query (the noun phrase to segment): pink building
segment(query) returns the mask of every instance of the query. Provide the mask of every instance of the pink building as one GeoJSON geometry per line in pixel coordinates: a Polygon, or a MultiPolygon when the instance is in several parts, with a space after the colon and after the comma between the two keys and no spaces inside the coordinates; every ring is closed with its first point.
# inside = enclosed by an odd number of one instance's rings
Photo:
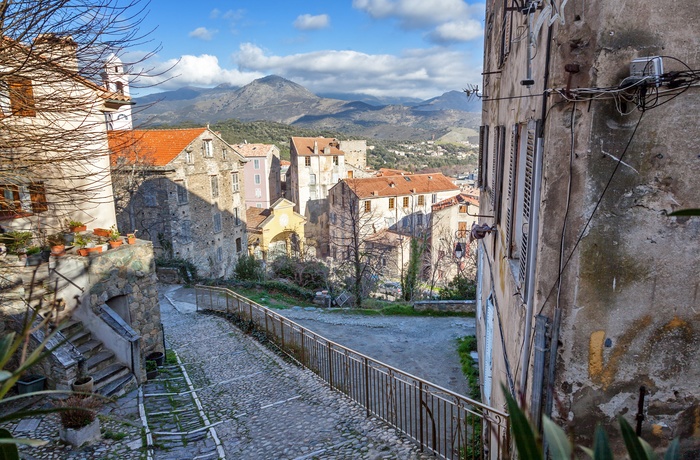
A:
{"type": "Polygon", "coordinates": [[[247,185],[245,192],[245,199],[246,207],[269,208],[271,204],[281,197],[280,170],[280,151],[275,145],[265,144],[253,144],[243,143],[235,146],[236,151],[249,160],[244,166],[244,180],[247,185]]]}

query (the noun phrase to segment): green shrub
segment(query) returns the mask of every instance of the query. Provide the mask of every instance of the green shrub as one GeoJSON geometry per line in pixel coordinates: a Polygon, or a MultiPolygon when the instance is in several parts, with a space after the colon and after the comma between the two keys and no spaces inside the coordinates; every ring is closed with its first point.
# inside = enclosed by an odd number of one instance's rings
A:
{"type": "Polygon", "coordinates": [[[264,277],[264,271],[262,265],[262,261],[256,259],[250,255],[244,255],[239,258],[235,268],[235,273],[238,279],[252,281],[261,281],[264,277]]]}
{"type": "Polygon", "coordinates": [[[318,261],[304,261],[297,258],[287,257],[277,257],[270,265],[270,269],[276,277],[290,280],[299,286],[305,288],[315,290],[325,289],[329,271],[328,267],[324,264],[318,261]]]}
{"type": "Polygon", "coordinates": [[[479,401],[481,396],[479,382],[479,372],[475,362],[471,355],[471,352],[477,352],[477,341],[475,336],[465,336],[457,340],[458,345],[457,349],[460,360],[462,372],[467,379],[469,386],[469,397],[475,400],[479,401]]]}
{"type": "Polygon", "coordinates": [[[22,251],[27,248],[28,245],[33,236],[32,232],[18,231],[12,231],[6,233],[2,235],[0,242],[4,242],[9,253],[17,253],[22,251]]]}
{"type": "Polygon", "coordinates": [[[440,299],[445,300],[476,300],[476,281],[473,279],[458,275],[447,284],[449,285],[440,292],[440,299]]]}

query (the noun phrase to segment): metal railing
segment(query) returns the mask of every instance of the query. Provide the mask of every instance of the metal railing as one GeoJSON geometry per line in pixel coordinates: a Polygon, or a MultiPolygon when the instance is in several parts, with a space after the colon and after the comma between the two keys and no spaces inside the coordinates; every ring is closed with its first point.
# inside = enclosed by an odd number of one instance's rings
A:
{"type": "Polygon", "coordinates": [[[510,439],[509,416],[505,413],[416,377],[331,341],[309,330],[271,310],[225,288],[196,285],[197,310],[201,309],[238,314],[245,320],[251,321],[284,351],[325,380],[332,388],[345,394],[365,408],[367,416],[376,416],[393,426],[418,443],[422,451],[426,450],[442,458],[463,460],[480,459],[510,459],[510,439]]]}

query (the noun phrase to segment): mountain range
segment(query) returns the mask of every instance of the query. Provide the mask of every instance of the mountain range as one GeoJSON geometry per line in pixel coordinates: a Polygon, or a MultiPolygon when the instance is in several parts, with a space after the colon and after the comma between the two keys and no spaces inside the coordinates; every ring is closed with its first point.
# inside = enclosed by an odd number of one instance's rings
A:
{"type": "Polygon", "coordinates": [[[254,81],[242,87],[220,85],[214,88],[187,87],[137,98],[134,113],[135,124],[139,126],[175,125],[188,122],[200,124],[211,123],[233,118],[243,121],[268,120],[306,128],[331,130],[368,138],[391,139],[423,139],[438,138],[458,128],[476,128],[480,122],[481,104],[479,100],[470,101],[463,92],[451,91],[432,99],[422,100],[407,98],[381,98],[367,95],[338,93],[317,95],[298,84],[278,76],[272,75],[254,81]]]}

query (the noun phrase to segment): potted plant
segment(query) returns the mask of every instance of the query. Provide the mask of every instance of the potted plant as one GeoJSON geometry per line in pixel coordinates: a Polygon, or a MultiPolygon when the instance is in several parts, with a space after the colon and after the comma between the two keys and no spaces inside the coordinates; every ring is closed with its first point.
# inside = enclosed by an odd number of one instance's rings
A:
{"type": "Polygon", "coordinates": [[[82,397],[78,395],[73,395],[61,401],[56,402],[55,405],[58,408],[61,422],[61,428],[59,432],[61,440],[70,444],[76,447],[99,440],[100,438],[100,431],[99,420],[96,415],[96,411],[101,405],[101,401],[94,396],[82,397]]]}
{"type": "Polygon", "coordinates": [[[27,375],[20,378],[17,382],[17,392],[19,395],[32,393],[34,392],[43,391],[46,379],[46,376],[36,375],[27,375]]]}
{"type": "Polygon", "coordinates": [[[11,231],[2,235],[2,239],[6,246],[8,253],[14,253],[22,260],[26,258],[27,248],[33,236],[32,232],[24,231],[11,231]]]}
{"type": "Polygon", "coordinates": [[[135,244],[136,240],[135,234],[137,231],[138,230],[134,230],[132,233],[128,233],[127,236],[127,243],[131,245],[134,244],[135,244]]]}
{"type": "Polygon", "coordinates": [[[111,248],[115,248],[120,246],[123,242],[121,238],[121,235],[117,228],[113,225],[110,229],[108,239],[109,237],[109,243],[111,248]]]}
{"type": "Polygon", "coordinates": [[[47,242],[51,250],[51,255],[58,256],[65,254],[65,242],[63,233],[57,233],[47,237],[47,242]]]}
{"type": "Polygon", "coordinates": [[[110,233],[110,230],[108,229],[100,228],[96,228],[92,230],[93,234],[100,237],[109,237],[110,233]]]}
{"type": "Polygon", "coordinates": [[[158,377],[158,371],[156,361],[152,360],[146,360],[146,374],[147,380],[152,380],[158,377]]]}
{"type": "Polygon", "coordinates": [[[26,249],[27,261],[27,265],[32,266],[37,266],[41,264],[42,260],[41,247],[37,246],[30,246],[26,249]]]}
{"type": "Polygon", "coordinates": [[[165,357],[164,353],[160,352],[153,352],[146,356],[146,361],[155,361],[156,365],[159,366],[163,366],[165,358],[165,357]]]}
{"type": "Polygon", "coordinates": [[[67,224],[71,232],[75,233],[79,232],[83,232],[87,230],[86,226],[83,222],[74,220],[68,220],[67,224]]]}
{"type": "Polygon", "coordinates": [[[88,250],[88,246],[91,245],[94,247],[94,242],[93,244],[89,236],[81,234],[76,234],[74,239],[75,244],[78,249],[77,250],[78,254],[82,256],[87,256],[89,252],[88,250]]]}

